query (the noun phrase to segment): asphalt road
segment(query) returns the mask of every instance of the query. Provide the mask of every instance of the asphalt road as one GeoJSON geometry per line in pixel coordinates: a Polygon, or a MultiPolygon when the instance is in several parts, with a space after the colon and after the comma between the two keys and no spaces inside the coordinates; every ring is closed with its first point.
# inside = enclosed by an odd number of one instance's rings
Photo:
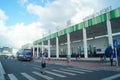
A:
{"type": "Polygon", "coordinates": [[[35,61],[27,62],[23,61],[23,62],[12,59],[2,59],[1,62],[5,71],[5,75],[4,75],[6,79],[7,80],[120,80],[120,71],[116,71],[102,70],[97,68],[97,69],[81,67],[77,67],[65,65],[53,64],[47,64],[47,66],[45,70],[46,71],[46,75],[43,75],[39,72],[41,72],[41,67],[39,62],[33,62],[35,61]]]}

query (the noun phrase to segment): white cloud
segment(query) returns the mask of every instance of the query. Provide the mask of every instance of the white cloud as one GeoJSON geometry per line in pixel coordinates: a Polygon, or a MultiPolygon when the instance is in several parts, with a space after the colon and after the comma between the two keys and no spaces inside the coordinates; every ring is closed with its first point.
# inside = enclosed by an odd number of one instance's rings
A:
{"type": "Polygon", "coordinates": [[[15,48],[19,48],[23,45],[27,43],[31,43],[36,40],[42,37],[42,35],[44,31],[41,26],[42,26],[40,22],[34,22],[28,25],[26,25],[23,23],[16,23],[15,25],[9,26],[9,27],[5,25],[5,21],[7,18],[7,17],[4,12],[5,11],[0,10],[0,38],[1,36],[0,41],[1,42],[0,45],[1,43],[0,47],[6,46],[15,48]]]}
{"type": "Polygon", "coordinates": [[[18,3],[22,6],[24,6],[27,2],[28,4],[28,0],[17,0],[18,3]]]}
{"type": "Polygon", "coordinates": [[[67,20],[71,19],[73,25],[74,24],[82,21],[83,18],[93,13],[98,10],[99,11],[100,9],[98,8],[103,7],[102,4],[103,4],[102,1],[104,0],[57,0],[51,3],[51,2],[46,3],[45,7],[31,3],[28,2],[28,0],[19,0],[20,4],[24,6],[24,7],[26,6],[27,11],[32,14],[37,15],[39,19],[39,22],[34,22],[30,24],[26,25],[25,26],[24,22],[22,23],[17,23],[14,25],[9,26],[9,27],[5,25],[5,21],[6,21],[8,17],[6,16],[4,11],[0,10],[0,41],[1,46],[5,46],[6,45],[11,46],[15,48],[19,48],[23,45],[27,43],[33,42],[34,41],[42,37],[42,34],[45,33],[45,34],[48,33],[48,30],[51,29],[51,32],[55,32],[55,28],[58,26],[62,26],[62,27],[66,25],[67,20]]]}
{"type": "Polygon", "coordinates": [[[77,23],[81,21],[82,21],[83,18],[93,13],[94,13],[95,10],[99,8],[100,8],[100,7],[102,3],[102,1],[98,0],[57,0],[51,3],[46,4],[46,5],[47,6],[43,7],[39,5],[33,4],[32,3],[27,6],[27,9],[30,13],[38,16],[43,26],[45,26],[45,29],[47,26],[47,29],[51,29],[48,27],[52,26],[53,29],[51,30],[55,30],[56,25],[57,26],[61,26],[66,25],[67,20],[71,19],[72,23],[73,24],[77,23]]]}
{"type": "Polygon", "coordinates": [[[32,23],[28,25],[26,25],[23,23],[18,23],[10,28],[9,29],[7,32],[9,33],[7,36],[12,43],[13,43],[15,47],[20,47],[25,44],[27,43],[31,43],[36,40],[42,37],[42,35],[44,31],[41,27],[41,24],[38,22],[34,22],[36,23],[32,23]]]}
{"type": "Polygon", "coordinates": [[[5,21],[6,21],[8,17],[6,16],[4,11],[0,9],[0,35],[4,36],[4,32],[5,32],[7,28],[5,26],[5,21]]]}
{"type": "Polygon", "coordinates": [[[4,11],[0,9],[0,24],[4,24],[2,23],[8,19],[8,18],[5,14],[5,12],[4,11]]]}

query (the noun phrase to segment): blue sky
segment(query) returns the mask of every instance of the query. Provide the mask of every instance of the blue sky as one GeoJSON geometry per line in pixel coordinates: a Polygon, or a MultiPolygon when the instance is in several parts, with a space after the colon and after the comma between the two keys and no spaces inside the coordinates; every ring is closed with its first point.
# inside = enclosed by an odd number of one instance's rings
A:
{"type": "MultiPolygon", "coordinates": [[[[42,0],[44,1],[40,0],[27,0],[29,1],[25,0],[26,1],[28,2],[22,3],[22,0],[1,0],[0,3],[1,3],[0,6],[1,9],[4,10],[5,14],[8,16],[8,20],[6,22],[7,24],[5,25],[9,26],[13,25],[19,22],[24,22],[26,24],[30,24],[31,23],[39,20],[36,15],[29,14],[25,7],[27,6],[25,5],[32,3],[32,4],[36,4],[41,6],[44,7],[47,2],[47,0],[42,0]]],[[[49,0],[50,2],[54,0],[49,0]]]]}
{"type": "Polygon", "coordinates": [[[56,32],[56,29],[59,25],[59,29],[62,29],[66,27],[66,22],[69,20],[71,20],[71,24],[75,24],[80,22],[84,20],[82,19],[96,12],[99,12],[100,10],[110,6],[112,6],[113,9],[120,7],[120,0],[0,0],[0,38],[0,47],[6,46],[11,47],[17,49],[21,47],[23,45],[28,43],[32,43],[34,41],[43,37],[43,34],[46,35],[50,34],[48,33],[49,31],[54,32],[56,32]]]}
{"type": "MultiPolygon", "coordinates": [[[[19,22],[24,22],[25,24],[29,24],[36,21],[39,21],[39,19],[37,15],[30,14],[26,9],[26,6],[31,3],[37,5],[44,7],[45,7],[48,2],[50,3],[56,1],[54,0],[0,0],[0,9],[4,10],[5,14],[8,16],[8,20],[6,20],[6,24],[7,26],[11,26],[19,22]],[[24,2],[26,3],[21,3],[24,2]]],[[[104,3],[103,4],[104,6],[103,7],[109,7],[107,6],[111,5],[113,9],[119,7],[120,3],[120,1],[118,0],[103,0],[104,3]]],[[[100,8],[102,9],[102,7],[100,8]]]]}

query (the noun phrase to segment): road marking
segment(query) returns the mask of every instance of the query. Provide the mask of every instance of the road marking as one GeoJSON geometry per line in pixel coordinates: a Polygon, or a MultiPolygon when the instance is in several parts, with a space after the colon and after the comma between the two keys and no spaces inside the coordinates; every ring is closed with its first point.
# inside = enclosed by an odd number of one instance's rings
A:
{"type": "Polygon", "coordinates": [[[66,72],[53,69],[52,71],[58,72],[70,75],[75,75],[77,74],[66,72]]]}
{"type": "Polygon", "coordinates": [[[39,70],[40,70],[40,68],[34,67],[34,69],[39,70]]]}
{"type": "Polygon", "coordinates": [[[15,75],[12,74],[8,74],[8,76],[10,79],[11,80],[18,80],[15,75]]]}
{"type": "Polygon", "coordinates": [[[1,80],[5,80],[4,74],[6,74],[3,67],[1,63],[1,60],[0,63],[0,78],[1,80]]]}
{"type": "Polygon", "coordinates": [[[74,70],[78,70],[86,72],[93,72],[93,71],[81,69],[75,68],[67,68],[71,70],[71,69],[74,70]]]}
{"type": "Polygon", "coordinates": [[[98,71],[100,70],[95,68],[93,69],[94,68],[84,67],[73,67],[78,69],[82,69],[86,70],[85,69],[94,71],[98,71]]]}
{"type": "Polygon", "coordinates": [[[112,80],[117,78],[120,77],[120,74],[118,74],[114,75],[100,80],[112,80]]]}
{"type": "Polygon", "coordinates": [[[32,66],[39,67],[40,69],[41,66],[33,64],[29,64],[32,66]]]}
{"type": "Polygon", "coordinates": [[[32,72],[35,74],[43,78],[48,80],[52,80],[53,78],[42,74],[38,72],[32,72]]]}
{"type": "Polygon", "coordinates": [[[83,74],[86,72],[81,72],[73,70],[65,69],[60,69],[62,70],[71,72],[83,74]]]}
{"type": "Polygon", "coordinates": [[[45,71],[46,73],[54,75],[60,77],[66,77],[66,76],[56,73],[48,71],[45,71]]]}
{"type": "Polygon", "coordinates": [[[0,73],[5,74],[6,74],[2,65],[0,61],[0,73]]]}
{"type": "Polygon", "coordinates": [[[20,73],[29,80],[38,80],[33,77],[25,73],[20,73]]]}

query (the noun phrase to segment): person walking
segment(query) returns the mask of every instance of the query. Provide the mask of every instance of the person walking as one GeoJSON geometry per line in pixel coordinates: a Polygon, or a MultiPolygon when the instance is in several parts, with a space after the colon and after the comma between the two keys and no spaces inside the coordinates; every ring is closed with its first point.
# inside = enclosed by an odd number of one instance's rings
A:
{"type": "Polygon", "coordinates": [[[45,53],[43,53],[41,59],[41,66],[42,70],[41,68],[41,74],[46,74],[45,71],[46,64],[45,53]]]}
{"type": "Polygon", "coordinates": [[[112,56],[111,54],[110,59],[111,66],[113,66],[113,54],[112,56]]]}
{"type": "Polygon", "coordinates": [[[111,66],[113,66],[113,51],[112,46],[109,45],[106,49],[105,51],[105,55],[109,57],[111,66]]]}

